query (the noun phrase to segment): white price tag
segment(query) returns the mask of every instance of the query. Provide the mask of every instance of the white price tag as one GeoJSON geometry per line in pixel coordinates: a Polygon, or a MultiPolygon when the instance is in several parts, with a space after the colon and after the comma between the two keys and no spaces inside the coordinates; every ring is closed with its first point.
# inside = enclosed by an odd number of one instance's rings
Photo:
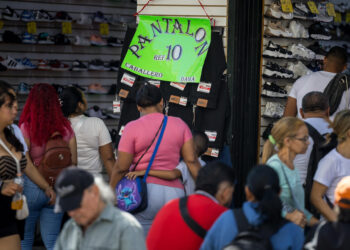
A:
{"type": "Polygon", "coordinates": [[[156,86],[156,87],[160,88],[160,81],[154,80],[148,80],[147,82],[152,85],[156,86]]]}
{"type": "Polygon", "coordinates": [[[211,90],[211,85],[213,84],[209,83],[200,82],[198,85],[197,92],[200,92],[209,94],[211,90]]]}
{"type": "Polygon", "coordinates": [[[187,104],[187,98],[185,97],[180,97],[179,105],[186,106],[187,104]]]}
{"type": "Polygon", "coordinates": [[[210,142],[215,142],[217,137],[217,132],[215,131],[205,131],[206,136],[207,135],[210,142]]]}
{"type": "Polygon", "coordinates": [[[125,73],[124,73],[121,80],[121,83],[125,84],[131,87],[132,87],[134,83],[135,83],[136,77],[133,76],[129,74],[125,73]]]}
{"type": "Polygon", "coordinates": [[[186,85],[186,83],[172,82],[171,81],[170,86],[171,86],[176,88],[182,91],[185,89],[186,85]]]}
{"type": "Polygon", "coordinates": [[[121,111],[121,105],[120,100],[114,100],[113,103],[113,113],[120,113],[121,111]]]}

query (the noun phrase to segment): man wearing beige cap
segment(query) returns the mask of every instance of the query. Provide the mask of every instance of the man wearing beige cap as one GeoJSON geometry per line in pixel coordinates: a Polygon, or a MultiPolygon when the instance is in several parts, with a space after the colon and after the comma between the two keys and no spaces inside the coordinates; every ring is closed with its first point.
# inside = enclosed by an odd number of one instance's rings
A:
{"type": "Polygon", "coordinates": [[[350,249],[350,175],[342,179],[338,184],[335,190],[335,206],[334,208],[337,214],[337,222],[328,222],[324,221],[317,227],[313,237],[310,241],[305,244],[304,249],[313,250],[346,250],[350,249]]]}

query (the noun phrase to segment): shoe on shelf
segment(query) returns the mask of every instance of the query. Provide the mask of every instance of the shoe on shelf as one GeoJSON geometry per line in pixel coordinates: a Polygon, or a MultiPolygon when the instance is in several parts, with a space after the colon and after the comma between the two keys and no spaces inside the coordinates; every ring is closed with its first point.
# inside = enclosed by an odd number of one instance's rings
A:
{"type": "Polygon", "coordinates": [[[20,15],[13,9],[8,6],[2,11],[2,18],[6,20],[17,21],[21,20],[20,19],[20,15]]]}
{"type": "Polygon", "coordinates": [[[314,60],[316,56],[316,54],[311,50],[307,48],[303,45],[299,43],[300,44],[293,44],[289,46],[289,49],[292,53],[294,58],[304,60],[314,60]]]}
{"type": "Polygon", "coordinates": [[[76,35],[74,38],[73,43],[74,45],[79,46],[91,46],[91,44],[90,40],[84,37],[83,37],[76,35]]]}
{"type": "Polygon", "coordinates": [[[101,11],[98,11],[94,13],[92,19],[94,23],[106,23],[107,21],[107,20],[104,15],[101,11]]]}
{"type": "Polygon", "coordinates": [[[109,91],[105,88],[99,83],[93,83],[88,86],[88,88],[87,93],[94,94],[107,94],[108,92],[109,91]]]}
{"type": "Polygon", "coordinates": [[[277,64],[272,62],[268,62],[265,66],[263,72],[263,76],[266,77],[272,78],[287,79],[293,78],[293,76],[294,76],[292,71],[288,70],[277,64]]]}
{"type": "Polygon", "coordinates": [[[51,68],[51,67],[48,62],[48,61],[42,59],[41,58],[38,62],[37,68],[40,70],[50,70],[51,68]]]}
{"type": "Polygon", "coordinates": [[[115,37],[109,37],[107,40],[108,46],[115,47],[119,47],[123,46],[123,42],[117,38],[115,37]]]}
{"type": "Polygon", "coordinates": [[[96,46],[107,46],[107,43],[105,39],[102,39],[102,37],[98,35],[91,35],[90,37],[90,41],[91,45],[96,46]]]}
{"type": "Polygon", "coordinates": [[[331,22],[333,21],[333,17],[332,17],[328,15],[326,5],[328,3],[322,3],[322,2],[318,4],[318,8],[319,14],[318,13],[314,19],[315,21],[324,22],[331,22]]]}
{"type": "Polygon", "coordinates": [[[292,53],[286,49],[282,48],[280,45],[276,44],[271,41],[269,41],[269,42],[264,51],[263,50],[263,55],[264,57],[273,58],[293,58],[292,53]]]}
{"type": "Polygon", "coordinates": [[[98,59],[95,59],[91,61],[90,60],[88,68],[89,70],[100,71],[106,71],[106,67],[104,66],[104,62],[102,60],[98,59]]]}
{"type": "Polygon", "coordinates": [[[77,23],[81,25],[91,25],[92,23],[92,18],[87,14],[81,13],[79,18],[77,19],[77,23]]]}
{"type": "Polygon", "coordinates": [[[312,50],[316,55],[315,58],[317,60],[323,60],[327,53],[320,45],[318,42],[315,42],[315,43],[309,46],[308,45],[308,49],[312,50]]]}
{"type": "Polygon", "coordinates": [[[65,11],[58,11],[55,16],[55,21],[58,22],[71,22],[72,20],[71,16],[65,11]]]}
{"type": "Polygon", "coordinates": [[[22,35],[22,43],[25,44],[36,44],[37,41],[36,40],[34,36],[34,35],[27,33],[29,32],[24,32],[22,35]]]}
{"type": "Polygon", "coordinates": [[[288,38],[293,36],[293,34],[285,27],[283,27],[281,21],[274,21],[270,20],[267,27],[266,26],[265,33],[266,35],[276,37],[284,37],[288,38]]]}
{"type": "Polygon", "coordinates": [[[24,70],[26,69],[24,65],[19,61],[19,62],[15,59],[8,56],[7,57],[7,58],[1,62],[7,69],[12,70],[24,70]]]}
{"type": "Polygon", "coordinates": [[[110,70],[115,71],[119,71],[120,63],[120,61],[112,60],[109,62],[108,68],[109,66],[110,70]]]}
{"type": "Polygon", "coordinates": [[[94,106],[88,109],[87,111],[87,115],[90,117],[97,117],[101,119],[105,119],[108,117],[104,115],[103,114],[99,106],[95,105],[94,106]]]}
{"type": "Polygon", "coordinates": [[[281,7],[279,3],[275,2],[276,3],[271,3],[271,4],[267,9],[265,13],[266,16],[278,19],[280,19],[282,15],[282,11],[281,7]]]}
{"type": "Polygon", "coordinates": [[[61,62],[62,61],[56,60],[51,60],[49,63],[49,64],[51,68],[51,70],[56,71],[68,71],[69,69],[69,65],[61,62]]]}
{"type": "Polygon", "coordinates": [[[284,88],[279,86],[276,84],[272,82],[266,82],[263,84],[261,96],[265,97],[276,98],[287,98],[287,92],[284,88]]]}
{"type": "Polygon", "coordinates": [[[30,22],[35,21],[35,19],[34,14],[32,10],[23,10],[22,14],[21,15],[21,20],[25,22],[30,22]]]}
{"type": "Polygon", "coordinates": [[[307,30],[301,23],[294,20],[290,22],[289,27],[290,32],[291,31],[293,39],[294,38],[309,38],[309,34],[307,30]]]}
{"type": "Polygon", "coordinates": [[[6,29],[2,35],[2,38],[4,43],[22,43],[22,39],[17,35],[14,32],[7,30],[6,29]]]}
{"type": "Polygon", "coordinates": [[[47,11],[42,9],[40,10],[38,10],[34,11],[34,15],[35,21],[40,22],[50,22],[54,21],[54,20],[53,16],[47,11]]]}
{"type": "Polygon", "coordinates": [[[29,94],[30,90],[30,88],[29,84],[28,84],[24,82],[20,82],[20,83],[18,87],[16,92],[18,93],[16,94],[25,95],[29,94]]]}
{"type": "Polygon", "coordinates": [[[72,69],[70,70],[75,71],[87,71],[88,69],[86,65],[82,62],[79,60],[75,60],[72,65],[72,69]]]}
{"type": "Polygon", "coordinates": [[[301,61],[296,62],[298,63],[291,63],[293,62],[288,63],[287,68],[289,70],[293,72],[294,76],[294,78],[298,78],[305,75],[312,73],[312,71],[307,68],[301,61]]]}
{"type": "Polygon", "coordinates": [[[267,102],[265,106],[265,111],[264,109],[263,117],[265,117],[275,119],[280,119],[283,115],[284,110],[284,106],[281,104],[277,102],[267,102]]]}
{"type": "Polygon", "coordinates": [[[21,59],[16,59],[16,61],[21,63],[25,68],[26,69],[35,69],[38,67],[30,61],[31,60],[27,58],[23,58],[21,59]]]}
{"type": "Polygon", "coordinates": [[[55,44],[54,40],[55,39],[48,34],[49,33],[43,32],[41,33],[39,33],[38,38],[38,44],[55,44]]]}
{"type": "Polygon", "coordinates": [[[312,20],[313,19],[317,16],[311,12],[307,6],[303,3],[299,2],[300,3],[294,3],[293,5],[294,13],[294,17],[300,19],[306,20],[308,19],[312,20]]]}
{"type": "Polygon", "coordinates": [[[56,34],[54,37],[54,41],[56,45],[67,45],[71,44],[71,42],[67,36],[63,34],[59,33],[60,34],[56,34]]]}
{"type": "Polygon", "coordinates": [[[319,40],[329,40],[333,37],[330,34],[329,29],[326,28],[319,23],[314,23],[309,27],[309,31],[311,38],[319,40]]]}
{"type": "Polygon", "coordinates": [[[121,24],[121,20],[119,15],[114,14],[108,19],[108,23],[111,25],[117,25],[121,24]]]}

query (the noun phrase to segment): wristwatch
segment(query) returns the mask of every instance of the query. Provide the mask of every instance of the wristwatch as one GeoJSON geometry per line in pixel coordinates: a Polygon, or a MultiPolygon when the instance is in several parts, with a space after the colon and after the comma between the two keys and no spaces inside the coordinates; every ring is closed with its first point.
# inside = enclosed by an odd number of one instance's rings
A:
{"type": "Polygon", "coordinates": [[[0,193],[2,188],[3,183],[2,179],[1,181],[0,179],[0,193]]]}

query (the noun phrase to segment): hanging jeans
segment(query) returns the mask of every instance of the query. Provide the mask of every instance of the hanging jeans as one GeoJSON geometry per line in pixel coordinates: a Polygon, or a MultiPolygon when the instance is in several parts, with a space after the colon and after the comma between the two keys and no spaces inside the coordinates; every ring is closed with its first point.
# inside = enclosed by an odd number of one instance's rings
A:
{"type": "Polygon", "coordinates": [[[40,220],[40,226],[41,236],[47,250],[53,250],[55,243],[60,231],[61,224],[63,213],[54,213],[54,206],[48,204],[49,199],[42,190],[27,177],[25,175],[24,189],[24,193],[27,199],[29,211],[29,215],[25,222],[24,240],[21,241],[21,250],[31,250],[33,245],[35,232],[36,223],[39,218],[40,220]]]}

